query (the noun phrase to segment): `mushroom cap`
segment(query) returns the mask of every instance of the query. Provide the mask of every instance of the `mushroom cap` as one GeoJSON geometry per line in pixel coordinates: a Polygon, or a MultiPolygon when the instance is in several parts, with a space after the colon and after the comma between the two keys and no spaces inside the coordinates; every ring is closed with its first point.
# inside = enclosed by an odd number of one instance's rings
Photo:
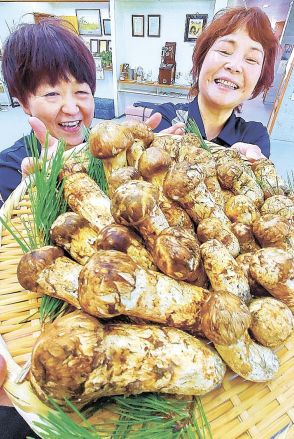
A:
{"type": "Polygon", "coordinates": [[[236,261],[240,267],[243,271],[245,275],[248,279],[251,294],[258,297],[263,296],[268,296],[269,294],[266,289],[259,284],[250,274],[250,266],[252,258],[254,252],[246,252],[248,253],[239,254],[241,255],[237,256],[236,261]]]}
{"type": "Polygon", "coordinates": [[[199,244],[195,236],[187,230],[179,227],[169,227],[161,232],[159,236],[156,238],[154,250],[152,253],[156,264],[162,272],[177,280],[184,280],[192,282],[198,279],[199,275],[199,265],[202,264],[201,260],[199,244]]]}
{"type": "Polygon", "coordinates": [[[224,227],[223,223],[217,218],[212,217],[206,218],[201,221],[200,222],[197,228],[197,237],[201,243],[205,242],[211,239],[216,239],[220,241],[228,249],[231,254],[235,257],[239,254],[240,250],[239,242],[237,238],[229,228],[224,227]]]}
{"type": "Polygon", "coordinates": [[[128,166],[114,170],[109,176],[108,183],[109,197],[112,198],[114,192],[119,186],[128,181],[133,180],[138,180],[140,179],[140,175],[138,171],[135,167],[129,166],[128,166]]]}
{"type": "Polygon", "coordinates": [[[201,328],[206,337],[216,343],[222,345],[229,345],[235,343],[244,333],[249,328],[251,321],[251,316],[248,308],[240,299],[240,298],[228,292],[222,291],[217,292],[212,291],[205,303],[203,305],[201,311],[201,328]]]}
{"type": "Polygon", "coordinates": [[[153,141],[151,145],[153,147],[159,147],[165,150],[169,154],[171,158],[177,160],[178,156],[179,148],[182,141],[182,136],[180,135],[174,135],[166,134],[164,135],[160,134],[156,136],[155,136],[153,141]]]}
{"type": "Polygon", "coordinates": [[[215,150],[213,155],[217,162],[227,162],[228,160],[233,161],[241,161],[242,159],[240,152],[237,149],[233,148],[227,148],[223,149],[215,150]]]}
{"type": "Polygon", "coordinates": [[[182,137],[181,141],[181,145],[185,145],[193,147],[201,147],[201,139],[194,133],[185,133],[182,137]]]}
{"type": "Polygon", "coordinates": [[[250,199],[245,195],[240,194],[231,197],[225,204],[225,212],[229,219],[233,222],[237,222],[250,225],[256,220],[260,217],[259,211],[257,209],[250,199]]]}
{"type": "MultiPolygon", "coordinates": [[[[127,294],[132,292],[135,287],[136,282],[135,277],[135,272],[138,267],[128,255],[114,250],[100,250],[94,254],[80,272],[79,281],[78,295],[82,308],[93,315],[99,315],[99,309],[100,295],[108,296],[107,305],[107,312],[110,315],[116,315],[120,314],[120,294],[127,294]]],[[[103,308],[106,306],[105,302],[103,308]]]]}
{"type": "Polygon", "coordinates": [[[129,120],[131,121],[127,121],[123,122],[123,125],[127,127],[127,128],[131,130],[134,139],[138,139],[143,141],[145,146],[149,146],[152,142],[154,138],[154,134],[150,127],[143,122],[133,121],[135,120],[129,120]]]}
{"type": "Polygon", "coordinates": [[[129,166],[134,166],[132,167],[138,168],[138,162],[141,155],[144,151],[145,150],[145,146],[143,141],[138,139],[135,139],[132,145],[127,149],[126,154],[127,162],[129,166]]]}
{"type": "Polygon", "coordinates": [[[58,258],[63,256],[65,254],[61,248],[52,246],[46,246],[39,249],[30,251],[23,256],[20,260],[17,270],[17,275],[20,285],[24,288],[28,290],[35,291],[37,284],[38,275],[42,272],[41,271],[48,267],[58,258]]]}
{"type": "Polygon", "coordinates": [[[93,156],[103,159],[114,157],[131,146],[134,140],[131,130],[127,126],[120,125],[111,121],[105,121],[94,126],[90,133],[89,140],[89,149],[93,156]]]}
{"type": "Polygon", "coordinates": [[[294,201],[290,198],[286,196],[282,195],[274,195],[266,199],[260,210],[262,215],[268,214],[269,213],[279,215],[289,219],[293,219],[294,215],[294,201]]]}
{"type": "Polygon", "coordinates": [[[64,165],[59,174],[59,180],[63,180],[63,179],[68,177],[73,174],[80,172],[85,173],[87,173],[87,164],[79,161],[77,163],[77,161],[73,159],[68,159],[64,164],[64,165]]]}
{"type": "Polygon", "coordinates": [[[113,196],[111,204],[111,211],[116,222],[126,225],[137,225],[144,221],[144,219],[152,213],[158,204],[159,197],[160,193],[158,188],[150,183],[145,181],[136,181],[132,180],[118,187],[113,196]]]}
{"type": "Polygon", "coordinates": [[[237,162],[228,161],[224,161],[218,162],[218,160],[216,164],[217,176],[222,186],[226,189],[231,189],[233,188],[236,181],[240,180],[244,171],[243,167],[242,167],[241,163],[237,162]]]}
{"type": "Polygon", "coordinates": [[[234,224],[233,222],[231,227],[233,232],[237,238],[239,242],[241,250],[242,253],[247,252],[245,253],[250,252],[258,250],[260,247],[255,240],[255,239],[252,232],[252,226],[246,224],[235,222],[234,224]]]}
{"type": "Polygon", "coordinates": [[[172,160],[169,154],[161,148],[155,147],[150,147],[143,152],[139,160],[139,172],[146,180],[150,181],[156,175],[162,173],[166,173],[169,167],[172,162],[172,160]]]}
{"type": "Polygon", "coordinates": [[[282,302],[272,297],[265,297],[263,298],[255,299],[250,303],[249,307],[252,317],[252,322],[250,326],[250,330],[257,341],[263,345],[272,348],[278,347],[280,345],[290,336],[294,329],[294,318],[290,309],[282,302]]]}
{"type": "Polygon", "coordinates": [[[290,233],[290,225],[288,219],[274,214],[265,214],[253,222],[252,227],[253,233],[263,247],[270,246],[275,246],[275,243],[284,241],[290,233]]]}
{"type": "Polygon", "coordinates": [[[50,236],[53,242],[59,245],[63,245],[65,243],[63,242],[70,243],[73,238],[81,228],[90,227],[89,222],[84,218],[77,214],[73,212],[67,212],[58,216],[58,217],[54,222],[51,227],[50,236]]]}
{"type": "Polygon", "coordinates": [[[286,251],[275,247],[266,247],[255,252],[252,257],[250,267],[250,275],[273,295],[286,303],[290,308],[290,303],[294,303],[292,298],[293,290],[294,260],[293,256],[286,251]]]}
{"type": "Polygon", "coordinates": [[[30,371],[30,381],[36,393],[42,400],[48,404],[48,397],[49,395],[61,406],[66,410],[68,407],[65,402],[65,398],[71,399],[76,406],[79,407],[90,401],[89,394],[85,394],[85,383],[96,367],[97,347],[102,344],[104,333],[104,329],[101,323],[95,318],[87,314],[80,311],[76,311],[65,315],[57,319],[49,325],[42,331],[33,348],[32,359],[30,371]]]}
{"type": "Polygon", "coordinates": [[[164,192],[167,196],[173,199],[179,199],[184,196],[192,190],[196,188],[198,184],[204,181],[204,175],[200,167],[196,164],[190,164],[186,162],[179,162],[181,163],[176,163],[170,167],[165,177],[163,186],[164,192]]]}
{"type": "Polygon", "coordinates": [[[140,237],[127,227],[120,224],[111,224],[103,228],[96,241],[96,249],[107,250],[116,250],[121,252],[126,253],[131,244],[137,244],[141,241],[140,237]]]}

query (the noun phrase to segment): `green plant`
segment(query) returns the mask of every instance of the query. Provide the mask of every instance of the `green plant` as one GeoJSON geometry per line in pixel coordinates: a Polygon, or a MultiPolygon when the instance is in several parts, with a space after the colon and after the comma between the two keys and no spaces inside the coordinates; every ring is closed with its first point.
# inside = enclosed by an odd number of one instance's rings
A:
{"type": "Polygon", "coordinates": [[[110,51],[104,51],[100,54],[102,65],[103,67],[110,66],[112,63],[112,52],[110,51]]]}

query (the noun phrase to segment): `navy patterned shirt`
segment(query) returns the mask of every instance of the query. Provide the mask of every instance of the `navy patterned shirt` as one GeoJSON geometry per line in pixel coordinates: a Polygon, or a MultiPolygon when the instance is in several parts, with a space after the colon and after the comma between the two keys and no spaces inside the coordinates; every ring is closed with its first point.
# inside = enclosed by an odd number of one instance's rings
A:
{"type": "MultiPolygon", "coordinates": [[[[243,118],[239,117],[233,112],[232,113],[221,131],[215,139],[212,139],[213,142],[222,146],[229,147],[238,142],[242,142],[257,145],[265,156],[269,158],[270,152],[270,142],[269,135],[266,128],[262,123],[253,121],[246,122],[243,118]]],[[[206,139],[206,135],[198,104],[197,96],[194,100],[188,103],[180,104],[166,103],[161,105],[157,105],[152,114],[159,112],[162,116],[162,120],[158,127],[153,132],[159,132],[179,122],[187,123],[188,118],[194,119],[200,131],[203,138],[206,139]]]]}

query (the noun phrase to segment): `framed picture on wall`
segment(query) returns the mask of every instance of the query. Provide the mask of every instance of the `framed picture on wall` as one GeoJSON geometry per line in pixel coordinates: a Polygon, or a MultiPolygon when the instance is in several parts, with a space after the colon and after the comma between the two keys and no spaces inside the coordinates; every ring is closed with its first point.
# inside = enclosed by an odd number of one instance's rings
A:
{"type": "Polygon", "coordinates": [[[99,40],[99,52],[97,53],[101,53],[104,52],[108,50],[108,40],[99,40]]]}
{"type": "Polygon", "coordinates": [[[99,40],[97,39],[90,39],[90,50],[92,54],[96,54],[99,53],[99,40]]]}
{"type": "Polygon", "coordinates": [[[103,19],[103,31],[105,36],[111,36],[111,28],[110,19],[103,19]]]}
{"type": "Polygon", "coordinates": [[[160,15],[148,15],[148,37],[160,37],[160,19],[161,19],[160,15]]]}
{"type": "Polygon", "coordinates": [[[208,15],[206,14],[186,14],[185,32],[184,37],[184,41],[187,42],[192,42],[196,41],[197,37],[199,37],[207,22],[208,15]]]}
{"type": "Polygon", "coordinates": [[[103,80],[104,78],[104,72],[102,64],[102,59],[100,57],[96,57],[95,59],[94,57],[96,68],[96,79],[99,80],[103,80]]]}
{"type": "Polygon", "coordinates": [[[78,22],[79,33],[80,35],[95,36],[101,36],[102,34],[101,18],[100,9],[76,9],[76,14],[78,22]]]}
{"type": "Polygon", "coordinates": [[[132,15],[132,36],[135,37],[144,37],[144,15],[132,15]]]}

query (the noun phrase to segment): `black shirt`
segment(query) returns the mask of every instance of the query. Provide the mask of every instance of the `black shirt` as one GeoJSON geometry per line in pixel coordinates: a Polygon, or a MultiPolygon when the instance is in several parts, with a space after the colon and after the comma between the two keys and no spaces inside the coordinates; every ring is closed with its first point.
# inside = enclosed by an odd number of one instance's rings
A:
{"type": "MultiPolygon", "coordinates": [[[[268,133],[266,128],[262,123],[253,121],[247,122],[242,117],[237,117],[233,111],[224,127],[216,138],[212,140],[214,142],[222,146],[229,147],[238,142],[248,143],[257,145],[265,156],[269,158],[270,152],[270,142],[268,133]]],[[[196,123],[200,131],[203,138],[206,139],[206,135],[198,104],[197,96],[194,100],[188,103],[180,104],[166,103],[158,106],[153,110],[152,114],[159,112],[162,116],[162,120],[158,127],[153,131],[159,132],[173,125],[178,122],[182,122],[186,123],[189,118],[193,119],[196,123]]]]}

